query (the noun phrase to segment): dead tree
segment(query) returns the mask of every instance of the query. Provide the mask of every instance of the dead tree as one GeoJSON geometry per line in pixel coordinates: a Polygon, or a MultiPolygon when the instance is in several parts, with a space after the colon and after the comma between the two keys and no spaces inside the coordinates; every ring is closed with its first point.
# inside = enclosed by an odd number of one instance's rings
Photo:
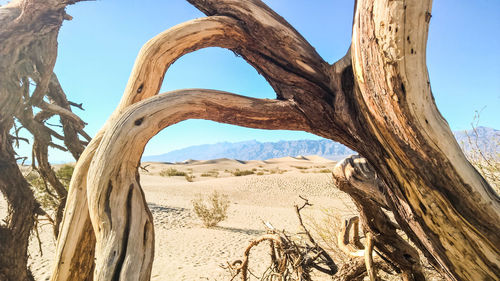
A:
{"type": "Polygon", "coordinates": [[[189,0],[194,5],[208,16],[178,25],[151,39],[140,51],[121,102],[111,117],[81,156],[68,196],[68,202],[58,246],[53,280],[86,280],[90,278],[93,265],[91,223],[96,236],[96,280],[149,280],[153,253],[153,231],[151,217],[139,184],[137,169],[145,145],[151,137],[166,126],[191,118],[198,118],[255,128],[301,130],[343,143],[367,158],[387,187],[384,194],[389,209],[393,211],[398,223],[419,249],[452,280],[491,280],[500,276],[500,200],[488,184],[465,158],[448,125],[435,106],[430,86],[425,59],[428,27],[431,17],[431,0],[417,1],[357,0],[355,7],[351,45],[345,56],[332,65],[326,63],[300,34],[281,17],[259,0],[189,0]],[[165,73],[171,64],[182,55],[206,47],[228,48],[240,55],[266,79],[278,95],[275,100],[262,100],[206,90],[180,90],[157,96],[165,73]]]}
{"type": "Polygon", "coordinates": [[[16,162],[16,155],[13,147],[21,138],[17,134],[21,128],[27,129],[34,139],[33,150],[35,166],[40,175],[54,188],[60,201],[56,216],[54,231],[56,235],[61,221],[67,192],[58,179],[48,161],[48,146],[70,151],[76,159],[82,153],[85,146],[78,136],[89,137],[83,132],[84,122],[71,111],[70,105],[53,71],[57,53],[57,35],[63,21],[71,18],[65,11],[65,6],[78,1],[56,1],[25,0],[15,1],[0,7],[0,189],[8,203],[9,214],[4,225],[0,226],[0,280],[33,280],[31,274],[27,268],[27,250],[30,232],[34,224],[35,217],[45,213],[35,199],[29,185],[23,176],[16,162]],[[45,122],[48,118],[56,115],[60,117],[63,135],[51,129],[45,122]],[[63,141],[64,146],[54,143],[53,138],[63,141]],[[16,121],[22,126],[12,131],[16,121]],[[40,110],[34,115],[34,107],[40,110]]]}

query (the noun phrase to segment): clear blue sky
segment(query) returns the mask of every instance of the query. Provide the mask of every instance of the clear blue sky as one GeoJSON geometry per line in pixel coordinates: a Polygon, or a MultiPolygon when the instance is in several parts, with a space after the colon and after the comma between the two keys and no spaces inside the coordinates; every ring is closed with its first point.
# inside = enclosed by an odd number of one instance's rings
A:
{"type": "MultiPolygon", "coordinates": [[[[85,111],[75,111],[88,123],[87,132],[93,136],[105,122],[120,100],[138,51],[147,40],[168,28],[191,19],[205,16],[184,0],[155,1],[151,0],[105,0],[107,1],[83,2],[69,7],[67,12],[75,18],[64,23],[59,36],[59,53],[55,69],[64,90],[72,102],[84,102],[85,111]]],[[[463,0],[436,0],[433,7],[427,54],[427,60],[433,92],[439,109],[453,130],[469,129],[475,110],[482,110],[480,125],[500,128],[500,35],[500,0],[467,1],[463,0]]],[[[184,88],[208,88],[224,90],[258,98],[275,98],[273,90],[257,72],[230,51],[216,48],[209,48],[182,57],[167,72],[162,91],[184,88]]],[[[267,4],[292,24],[316,49],[325,60],[331,63],[342,57],[346,51],[350,42],[353,1],[318,0],[314,1],[268,0],[267,4]]],[[[144,155],[153,155],[192,145],[225,141],[231,142],[249,140],[270,141],[319,138],[313,135],[297,132],[256,130],[192,119],[167,128],[150,141],[144,155]]],[[[51,152],[51,161],[72,161],[71,157],[58,152],[51,152]]],[[[22,149],[21,154],[30,155],[29,150],[22,149]]]]}

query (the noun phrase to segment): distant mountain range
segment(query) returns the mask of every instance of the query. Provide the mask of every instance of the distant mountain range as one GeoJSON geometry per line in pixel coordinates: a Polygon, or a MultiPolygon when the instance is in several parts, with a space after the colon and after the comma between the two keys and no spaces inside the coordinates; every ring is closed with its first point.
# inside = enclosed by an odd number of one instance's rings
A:
{"type": "MultiPolygon", "coordinates": [[[[182,149],[172,151],[164,154],[151,156],[143,156],[142,161],[159,162],[181,162],[189,159],[202,160],[206,160],[222,158],[226,158],[242,160],[263,160],[288,156],[311,155],[318,155],[333,160],[339,160],[351,154],[356,153],[343,145],[329,140],[323,139],[321,140],[304,140],[269,142],[259,142],[254,140],[234,143],[226,142],[193,146],[182,149]]],[[[500,131],[492,128],[482,127],[476,128],[477,135],[471,131],[458,131],[454,132],[458,142],[466,149],[471,149],[467,135],[471,136],[471,142],[477,143],[479,148],[491,151],[499,145],[500,141],[500,131]]]]}
{"type": "Polygon", "coordinates": [[[486,153],[499,153],[500,151],[498,148],[500,145],[500,131],[492,128],[484,127],[477,127],[475,130],[459,131],[454,132],[455,137],[460,145],[465,151],[469,151],[471,149],[479,149],[486,153]]]}

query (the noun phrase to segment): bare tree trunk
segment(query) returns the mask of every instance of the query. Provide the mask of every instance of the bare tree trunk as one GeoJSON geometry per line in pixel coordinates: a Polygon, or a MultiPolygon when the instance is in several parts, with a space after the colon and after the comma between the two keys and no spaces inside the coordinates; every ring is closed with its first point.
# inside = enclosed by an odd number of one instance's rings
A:
{"type": "MultiPolygon", "coordinates": [[[[333,65],[328,65],[303,38],[282,18],[258,0],[239,1],[231,0],[189,0],[209,17],[179,25],[155,37],[144,46],[137,59],[121,103],[105,126],[84,153],[85,157],[78,169],[80,177],[73,180],[59,244],[55,280],[65,280],[69,269],[77,266],[72,249],[81,241],[91,241],[87,225],[89,210],[92,223],[97,238],[95,275],[97,279],[144,280],[149,278],[153,238],[150,218],[136,175],[141,153],[146,142],[160,128],[190,118],[201,118],[252,127],[273,129],[284,128],[307,131],[345,144],[367,158],[387,186],[384,190],[386,204],[394,213],[399,224],[420,249],[453,280],[493,280],[500,275],[500,200],[480,175],[466,160],[446,123],[435,106],[430,89],[425,61],[425,48],[431,9],[430,1],[357,0],[353,29],[352,44],[346,56],[333,65]],[[176,59],[186,53],[209,46],[228,48],[239,54],[260,72],[274,89],[285,111],[276,109],[272,101],[253,100],[253,105],[262,105],[261,110],[251,111],[243,99],[241,108],[225,100],[215,101],[208,97],[189,94],[183,99],[177,96],[148,99],[158,93],[165,72],[176,59]],[[161,103],[172,111],[154,107],[161,103]],[[185,109],[193,105],[192,113],[185,109]],[[108,234],[117,233],[120,239],[108,234]],[[89,208],[83,198],[86,194],[89,208]],[[141,262],[131,262],[134,257],[141,262]]],[[[88,280],[89,275],[81,275],[74,280],[88,280]]],[[[86,267],[93,263],[88,254],[86,267]]],[[[214,93],[215,100],[222,96],[214,93]]]]}
{"type": "Polygon", "coordinates": [[[62,224],[57,244],[54,268],[51,276],[51,280],[75,280],[90,281],[93,279],[95,243],[95,236],[90,219],[88,210],[86,186],[87,186],[87,174],[89,166],[97,146],[102,138],[102,134],[98,133],[92,140],[78,160],[71,180],[62,224]]]}
{"type": "MultiPolygon", "coordinates": [[[[18,136],[10,136],[10,131],[16,118],[33,134],[36,143],[34,149],[39,166],[38,171],[56,190],[61,201],[58,213],[61,218],[66,191],[56,176],[49,163],[47,152],[49,146],[66,150],[66,148],[55,145],[52,141],[52,136],[65,141],[65,136],[61,136],[46,126],[44,122],[53,115],[59,115],[69,142],[78,139],[78,134],[83,134],[84,123],[71,111],[62,89],[52,86],[55,77],[53,70],[57,54],[57,36],[63,20],[72,18],[65,13],[65,6],[79,1],[45,0],[12,1],[0,7],[0,156],[0,189],[5,197],[9,206],[9,215],[5,226],[0,226],[0,280],[34,280],[27,268],[28,255],[27,250],[30,232],[34,225],[35,215],[46,214],[37,203],[29,185],[24,178],[16,162],[13,141],[18,136]],[[29,88],[31,83],[37,84],[31,95],[29,88]],[[34,116],[32,107],[37,107],[41,110],[34,116]],[[48,96],[49,104],[43,99],[48,96]]],[[[69,147],[75,156],[83,150],[83,144],[79,141],[69,147]]],[[[53,231],[57,234],[58,228],[56,224],[53,231]]]]}
{"type": "Polygon", "coordinates": [[[453,136],[449,127],[436,108],[432,95],[425,60],[428,25],[431,17],[431,1],[404,1],[398,2],[377,0],[373,1],[358,1],[354,22],[351,52],[355,83],[353,89],[358,117],[364,129],[356,131],[363,143],[353,147],[371,163],[387,185],[388,202],[399,223],[417,245],[433,257],[451,279],[460,280],[493,280],[500,276],[500,216],[500,200],[488,184],[466,159],[453,136]]]}
{"type": "Polygon", "coordinates": [[[0,189],[3,195],[9,203],[8,216],[6,219],[6,225],[0,225],[0,280],[16,280],[25,281],[34,279],[27,267],[28,254],[27,251],[30,233],[33,226],[36,212],[38,205],[28,184],[21,173],[17,165],[8,132],[11,126],[0,121],[0,189]]]}

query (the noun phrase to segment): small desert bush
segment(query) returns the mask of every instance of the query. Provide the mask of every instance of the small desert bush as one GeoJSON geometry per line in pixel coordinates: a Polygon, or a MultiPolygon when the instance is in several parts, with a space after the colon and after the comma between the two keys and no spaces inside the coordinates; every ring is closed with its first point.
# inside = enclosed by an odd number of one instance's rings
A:
{"type": "Polygon", "coordinates": [[[67,165],[64,165],[56,171],[56,175],[57,177],[67,190],[69,187],[70,182],[74,171],[74,166],[65,164],[67,165]]]}
{"type": "Polygon", "coordinates": [[[479,150],[474,150],[466,154],[467,158],[471,163],[482,175],[485,179],[491,186],[495,190],[497,194],[500,194],[500,152],[495,155],[488,155],[483,153],[479,150]]]}
{"type": "Polygon", "coordinates": [[[231,173],[235,176],[244,176],[254,174],[254,171],[252,170],[245,170],[239,171],[241,170],[237,169],[231,173]]]}
{"type": "Polygon", "coordinates": [[[317,173],[331,173],[332,171],[328,169],[323,169],[315,171],[317,173]]]}
{"type": "Polygon", "coordinates": [[[342,213],[340,209],[330,208],[323,208],[322,211],[322,216],[319,218],[311,216],[307,218],[309,226],[310,225],[312,232],[315,236],[319,237],[318,243],[326,250],[331,253],[334,258],[339,262],[348,258],[344,252],[338,248],[338,236],[340,232],[342,226],[343,220],[342,213]]]}
{"type": "Polygon", "coordinates": [[[299,166],[290,166],[300,170],[304,170],[309,169],[309,167],[299,166]]]}
{"type": "Polygon", "coordinates": [[[261,176],[259,175],[264,175],[264,172],[260,171],[255,174],[258,175],[261,176]]]}
{"type": "Polygon", "coordinates": [[[168,168],[170,169],[163,170],[160,172],[160,176],[166,177],[179,176],[187,176],[187,174],[185,172],[177,170],[178,169],[172,168],[168,168]]]}
{"type": "Polygon", "coordinates": [[[220,173],[216,170],[212,170],[201,174],[201,177],[213,177],[217,178],[219,174],[220,173]]]}
{"type": "Polygon", "coordinates": [[[278,166],[277,168],[271,169],[269,172],[272,174],[284,174],[282,173],[287,172],[287,170],[281,170],[278,166]]]}
{"type": "Polygon", "coordinates": [[[229,206],[229,201],[227,195],[221,194],[215,191],[207,197],[209,198],[203,198],[199,193],[196,199],[192,200],[193,209],[195,213],[202,221],[205,227],[214,227],[220,222],[227,218],[227,210],[229,206]]]}
{"type": "Polygon", "coordinates": [[[184,176],[187,181],[189,182],[193,182],[193,181],[195,177],[194,175],[190,174],[185,174],[184,176]]]}

